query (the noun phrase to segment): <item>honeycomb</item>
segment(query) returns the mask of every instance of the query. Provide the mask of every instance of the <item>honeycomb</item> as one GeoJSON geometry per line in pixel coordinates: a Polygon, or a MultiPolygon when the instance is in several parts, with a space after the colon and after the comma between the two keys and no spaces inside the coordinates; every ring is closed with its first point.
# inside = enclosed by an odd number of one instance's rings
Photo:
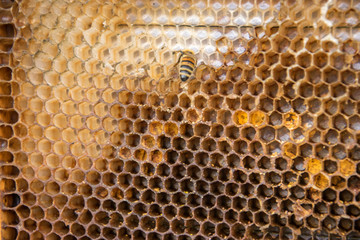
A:
{"type": "Polygon", "coordinates": [[[89,0],[1,0],[0,5],[0,106],[1,236],[3,240],[144,239],[152,240],[257,239],[349,239],[360,239],[360,51],[360,2],[356,0],[208,0],[184,1],[168,0],[105,1],[89,0]],[[180,84],[173,64],[178,60],[172,52],[188,48],[195,52],[199,63],[192,80],[180,84]]]}

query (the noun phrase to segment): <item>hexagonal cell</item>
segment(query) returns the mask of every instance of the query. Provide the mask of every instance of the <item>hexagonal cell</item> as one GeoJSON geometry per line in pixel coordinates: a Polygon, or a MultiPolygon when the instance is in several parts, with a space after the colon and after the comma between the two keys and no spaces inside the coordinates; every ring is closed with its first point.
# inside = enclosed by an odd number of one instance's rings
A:
{"type": "Polygon", "coordinates": [[[355,170],[355,166],[353,162],[349,160],[345,159],[340,162],[340,171],[344,176],[348,176],[352,174],[355,170]]]}
{"type": "Polygon", "coordinates": [[[339,197],[341,201],[346,202],[352,202],[354,196],[353,195],[349,190],[346,189],[340,192],[340,197],[339,197]]]}
{"type": "Polygon", "coordinates": [[[260,53],[254,56],[254,63],[255,67],[258,67],[264,64],[265,60],[264,59],[264,54],[262,53],[260,53]]]}
{"type": "Polygon", "coordinates": [[[322,41],[322,49],[326,52],[331,53],[336,51],[337,50],[337,46],[333,41],[329,40],[325,41],[322,41]]]}
{"type": "Polygon", "coordinates": [[[339,144],[332,147],[332,156],[337,159],[344,159],[346,156],[346,151],[345,147],[339,144]]]}
{"type": "Polygon", "coordinates": [[[335,98],[343,96],[346,92],[346,88],[343,84],[339,83],[337,84],[335,84],[331,86],[331,95],[335,98]]]}
{"type": "Polygon", "coordinates": [[[358,131],[360,128],[360,117],[356,115],[349,118],[349,127],[353,130],[358,131]]]}
{"type": "Polygon", "coordinates": [[[295,59],[294,55],[293,55],[289,53],[282,53],[280,57],[281,61],[281,63],[282,65],[287,67],[291,66],[295,64],[295,59]]]}
{"type": "Polygon", "coordinates": [[[320,44],[319,40],[315,39],[317,38],[311,37],[310,37],[305,46],[305,47],[309,52],[313,53],[317,52],[320,48],[320,44]]]}
{"type": "Polygon", "coordinates": [[[277,139],[282,142],[285,142],[289,140],[290,138],[290,132],[286,127],[282,127],[278,129],[277,130],[277,139]]]}
{"type": "Polygon", "coordinates": [[[277,35],[273,40],[272,45],[275,51],[279,53],[281,53],[286,52],[290,45],[290,41],[287,38],[280,35],[277,35]]]}
{"type": "Polygon", "coordinates": [[[309,97],[313,96],[313,86],[310,84],[306,82],[300,85],[300,92],[299,92],[301,96],[305,98],[309,98],[309,97]]]}
{"type": "Polygon", "coordinates": [[[282,122],[282,116],[281,114],[277,112],[273,112],[269,117],[269,123],[274,126],[280,125],[282,122]]]}
{"type": "Polygon", "coordinates": [[[260,67],[256,69],[256,74],[260,79],[265,80],[271,76],[271,72],[269,67],[267,65],[264,65],[260,66],[260,67]]]}
{"type": "Polygon", "coordinates": [[[343,189],[346,185],[346,181],[343,177],[339,176],[332,176],[331,179],[331,187],[332,185],[335,189],[339,190],[343,189]]]}
{"type": "Polygon", "coordinates": [[[335,115],[332,119],[332,123],[335,128],[339,130],[342,130],[346,128],[347,126],[347,122],[343,115],[337,114],[339,115],[335,115]]]}
{"type": "Polygon", "coordinates": [[[312,55],[308,54],[310,53],[305,52],[300,54],[297,57],[297,62],[300,66],[304,68],[308,68],[311,65],[312,55]]]}
{"type": "Polygon", "coordinates": [[[321,189],[324,189],[328,187],[329,185],[329,179],[324,175],[320,173],[314,176],[314,182],[315,186],[321,189]]]}
{"type": "Polygon", "coordinates": [[[266,81],[265,86],[265,92],[269,97],[274,98],[277,96],[278,90],[278,84],[274,81],[269,80],[271,81],[266,81]]]}
{"type": "Polygon", "coordinates": [[[319,97],[325,97],[330,94],[329,86],[326,84],[319,84],[315,86],[315,95],[319,97]]]}
{"type": "Polygon", "coordinates": [[[349,232],[353,227],[353,223],[351,219],[345,218],[341,218],[338,225],[341,231],[344,232],[349,232]]]}
{"type": "Polygon", "coordinates": [[[265,127],[261,129],[260,130],[260,136],[264,141],[268,142],[272,141],[275,137],[275,129],[274,129],[271,127],[265,127]]]}
{"type": "Polygon", "coordinates": [[[274,106],[273,106],[274,104],[272,99],[267,97],[264,97],[260,99],[260,107],[262,111],[267,112],[271,112],[273,110],[274,106]]]}
{"type": "Polygon", "coordinates": [[[320,100],[316,98],[311,98],[313,99],[308,99],[308,109],[310,113],[316,113],[320,111],[322,106],[322,104],[320,100]]]}
{"type": "Polygon", "coordinates": [[[338,71],[332,68],[328,67],[323,70],[323,78],[326,80],[324,81],[330,84],[335,82],[338,81],[338,75],[339,75],[338,71]]]}
{"type": "Polygon", "coordinates": [[[313,59],[314,64],[318,67],[321,68],[325,67],[328,63],[328,56],[327,54],[322,52],[317,52],[319,53],[314,54],[313,59]]]}
{"type": "Polygon", "coordinates": [[[291,79],[295,81],[298,81],[304,78],[305,74],[305,72],[302,68],[297,67],[290,69],[290,70],[289,74],[291,79]]]}
{"type": "Polygon", "coordinates": [[[258,110],[253,112],[250,115],[250,123],[251,123],[255,126],[260,126],[263,122],[264,124],[265,118],[265,114],[261,111],[258,110]]]}
{"type": "Polygon", "coordinates": [[[246,95],[242,97],[241,106],[242,109],[249,111],[252,109],[254,109],[255,105],[255,99],[254,97],[249,95],[246,95]]]}
{"type": "Polygon", "coordinates": [[[292,129],[296,128],[299,124],[299,116],[295,113],[291,112],[284,114],[284,120],[283,122],[285,127],[289,128],[287,129],[292,129]]]}
{"type": "Polygon", "coordinates": [[[263,91],[263,84],[260,82],[253,82],[249,84],[249,87],[248,87],[251,94],[256,96],[257,95],[261,94],[263,91]]]}
{"type": "Polygon", "coordinates": [[[292,101],[292,107],[296,113],[300,114],[301,113],[305,112],[306,108],[305,104],[304,106],[305,100],[303,98],[299,97],[292,101]]]}
{"type": "Polygon", "coordinates": [[[345,84],[349,85],[355,83],[355,73],[353,73],[353,72],[349,70],[344,70],[346,71],[342,71],[340,75],[341,75],[341,81],[345,84]]]}
{"type": "Polygon", "coordinates": [[[270,66],[277,64],[279,61],[279,55],[278,53],[270,52],[269,53],[265,55],[265,63],[270,66]]]}
{"type": "Polygon", "coordinates": [[[341,70],[345,65],[345,55],[343,54],[338,53],[334,53],[330,55],[330,65],[335,68],[341,70]]]}

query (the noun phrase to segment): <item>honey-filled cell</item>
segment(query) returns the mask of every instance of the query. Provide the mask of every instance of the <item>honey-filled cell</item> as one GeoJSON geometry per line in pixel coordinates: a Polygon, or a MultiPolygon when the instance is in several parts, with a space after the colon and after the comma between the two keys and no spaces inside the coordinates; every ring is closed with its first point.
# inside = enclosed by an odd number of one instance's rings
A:
{"type": "Polygon", "coordinates": [[[5,240],[76,239],[183,239],[360,239],[359,214],[360,133],[359,102],[360,98],[359,75],[360,66],[358,17],[360,13],[360,5],[355,0],[309,1],[143,1],[100,2],[95,0],[54,2],[28,0],[24,1],[1,1],[0,8],[0,153],[2,229],[1,236],[5,240]]]}

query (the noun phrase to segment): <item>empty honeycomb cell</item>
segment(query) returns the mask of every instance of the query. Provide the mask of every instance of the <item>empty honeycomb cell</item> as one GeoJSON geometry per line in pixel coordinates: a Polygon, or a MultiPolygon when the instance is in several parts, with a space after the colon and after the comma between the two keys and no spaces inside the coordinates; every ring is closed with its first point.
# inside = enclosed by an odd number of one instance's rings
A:
{"type": "Polygon", "coordinates": [[[212,95],[216,94],[218,91],[218,84],[214,81],[208,81],[203,85],[202,86],[202,90],[205,94],[212,95]]]}
{"type": "Polygon", "coordinates": [[[0,107],[2,108],[9,109],[7,108],[12,108],[14,103],[13,104],[13,99],[10,97],[6,96],[2,96],[1,98],[0,96],[0,107]]]}
{"type": "Polygon", "coordinates": [[[315,99],[309,99],[308,104],[308,109],[310,113],[314,113],[319,112],[321,107],[321,103],[319,99],[313,98],[315,99]]]}
{"type": "MultiPolygon", "coordinates": [[[[208,108],[203,111],[203,121],[208,122],[208,121],[211,122],[216,122],[217,114],[215,110],[214,109],[210,109],[208,108]]],[[[179,119],[180,122],[183,118],[183,117],[181,114],[178,119],[179,119]]]]}
{"type": "Polygon", "coordinates": [[[199,120],[200,115],[198,113],[195,109],[189,109],[186,113],[186,119],[190,121],[191,122],[198,122],[199,120]]]}
{"type": "MultiPolygon", "coordinates": [[[[6,151],[2,151],[0,157],[2,158],[0,158],[2,163],[10,163],[14,161],[14,155],[10,152],[6,151]]],[[[27,163],[26,161],[24,164],[27,163]]]]}
{"type": "Polygon", "coordinates": [[[136,106],[128,106],[126,109],[126,113],[127,117],[128,117],[132,119],[137,119],[140,115],[140,111],[138,107],[136,106]]]}
{"type": "Polygon", "coordinates": [[[338,73],[339,75],[338,71],[332,68],[327,68],[323,70],[323,74],[322,74],[325,79],[325,82],[330,84],[335,83],[338,79],[338,73]]]}
{"type": "Polygon", "coordinates": [[[236,94],[240,96],[242,96],[246,94],[248,92],[247,83],[243,81],[240,81],[236,83],[234,87],[234,94],[236,94]]]}
{"type": "Polygon", "coordinates": [[[346,232],[351,230],[353,226],[352,225],[352,221],[349,219],[345,218],[341,218],[339,222],[339,225],[338,225],[341,231],[346,232]]]}
{"type": "Polygon", "coordinates": [[[195,107],[198,109],[202,109],[206,107],[207,105],[207,99],[205,97],[201,96],[196,96],[194,102],[195,107]]]}
{"type": "Polygon", "coordinates": [[[330,207],[330,212],[335,216],[339,216],[343,214],[344,214],[344,209],[345,211],[344,207],[340,206],[337,204],[331,204],[330,207]]]}
{"type": "Polygon", "coordinates": [[[150,107],[143,107],[141,110],[141,118],[144,119],[150,120],[151,119],[155,116],[155,111],[150,107]]]}
{"type": "Polygon", "coordinates": [[[359,178],[355,175],[354,175],[350,177],[347,182],[348,182],[348,188],[353,189],[355,189],[359,184],[359,178]]]}
{"type": "MultiPolygon", "coordinates": [[[[11,39],[3,39],[2,44],[0,46],[0,50],[6,52],[11,51],[14,45],[14,41],[11,39]]],[[[16,51],[19,45],[16,44],[14,50],[15,51],[16,51]]],[[[24,44],[24,48],[26,45],[27,44],[24,44]]]]}
{"type": "Polygon", "coordinates": [[[180,96],[179,105],[181,107],[186,109],[190,107],[191,105],[191,101],[189,97],[188,97],[184,94],[180,96]]]}
{"type": "Polygon", "coordinates": [[[355,83],[355,74],[352,72],[348,70],[346,70],[341,72],[341,81],[345,84],[351,84],[355,83]]]}
{"type": "Polygon", "coordinates": [[[211,96],[209,100],[209,106],[215,109],[220,109],[222,106],[223,102],[223,98],[221,96],[215,95],[213,96],[211,96]]]}
{"type": "Polygon", "coordinates": [[[313,59],[314,63],[317,67],[322,68],[327,65],[328,57],[325,53],[321,52],[315,54],[313,59]]]}
{"type": "MultiPolygon", "coordinates": [[[[139,149],[134,152],[134,154],[135,158],[141,161],[146,160],[147,158],[147,153],[146,151],[142,149],[139,149]]],[[[151,158],[154,162],[155,161],[159,158],[158,153],[154,151],[154,152],[151,153],[151,158]]],[[[161,154],[160,157],[161,159],[161,154]]]]}
{"type": "Polygon", "coordinates": [[[232,93],[233,89],[233,83],[229,82],[225,82],[220,84],[220,88],[219,90],[220,94],[224,95],[228,95],[232,93]]]}
{"type": "Polygon", "coordinates": [[[291,66],[295,64],[295,58],[292,54],[286,53],[284,53],[280,55],[281,63],[283,66],[287,66],[287,67],[291,66]]]}
{"type": "MultiPolygon", "coordinates": [[[[168,111],[158,110],[157,109],[156,114],[159,120],[166,121],[170,119],[171,115],[168,111]]],[[[180,116],[179,116],[180,118],[182,117],[180,116]]]]}
{"type": "Polygon", "coordinates": [[[301,156],[305,157],[309,157],[313,156],[314,150],[313,151],[313,146],[309,144],[305,143],[306,144],[302,144],[299,148],[299,149],[301,156]]]}
{"type": "Polygon", "coordinates": [[[125,119],[123,119],[119,121],[119,129],[121,132],[128,133],[132,131],[133,127],[133,122],[131,120],[125,119]]]}
{"type": "Polygon", "coordinates": [[[327,84],[320,84],[316,86],[315,87],[315,95],[319,97],[323,97],[327,96],[330,92],[329,87],[327,84]]]}
{"type": "Polygon", "coordinates": [[[348,116],[350,116],[354,114],[355,104],[352,102],[348,101],[346,102],[342,102],[341,105],[342,105],[341,108],[341,112],[348,116]]]}
{"type": "Polygon", "coordinates": [[[337,115],[332,119],[333,121],[333,125],[336,129],[341,130],[345,129],[347,126],[347,122],[345,118],[341,115],[337,115]]]}
{"type": "Polygon", "coordinates": [[[254,109],[255,107],[255,101],[254,97],[247,95],[243,97],[243,101],[241,105],[242,109],[249,110],[254,109]]]}
{"type": "Polygon", "coordinates": [[[227,137],[231,139],[235,139],[239,138],[240,135],[238,127],[234,126],[229,126],[225,129],[225,133],[227,137]]]}
{"type": "Polygon", "coordinates": [[[0,69],[0,79],[4,81],[10,81],[12,78],[12,69],[10,67],[2,66],[0,69]]]}
{"type": "Polygon", "coordinates": [[[157,144],[159,148],[165,149],[169,149],[171,146],[170,138],[167,137],[163,135],[162,135],[158,137],[157,142],[159,144],[157,144]]]}

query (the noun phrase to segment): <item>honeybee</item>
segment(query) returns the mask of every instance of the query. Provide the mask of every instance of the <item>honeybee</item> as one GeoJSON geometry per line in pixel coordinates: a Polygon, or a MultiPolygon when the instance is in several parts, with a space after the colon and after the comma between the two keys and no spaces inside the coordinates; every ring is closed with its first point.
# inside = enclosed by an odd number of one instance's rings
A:
{"type": "Polygon", "coordinates": [[[196,68],[197,61],[194,52],[191,50],[185,50],[181,51],[177,51],[180,52],[177,63],[175,63],[174,67],[175,67],[180,64],[180,66],[178,70],[178,73],[181,81],[185,82],[186,81],[193,75],[196,68]]]}

